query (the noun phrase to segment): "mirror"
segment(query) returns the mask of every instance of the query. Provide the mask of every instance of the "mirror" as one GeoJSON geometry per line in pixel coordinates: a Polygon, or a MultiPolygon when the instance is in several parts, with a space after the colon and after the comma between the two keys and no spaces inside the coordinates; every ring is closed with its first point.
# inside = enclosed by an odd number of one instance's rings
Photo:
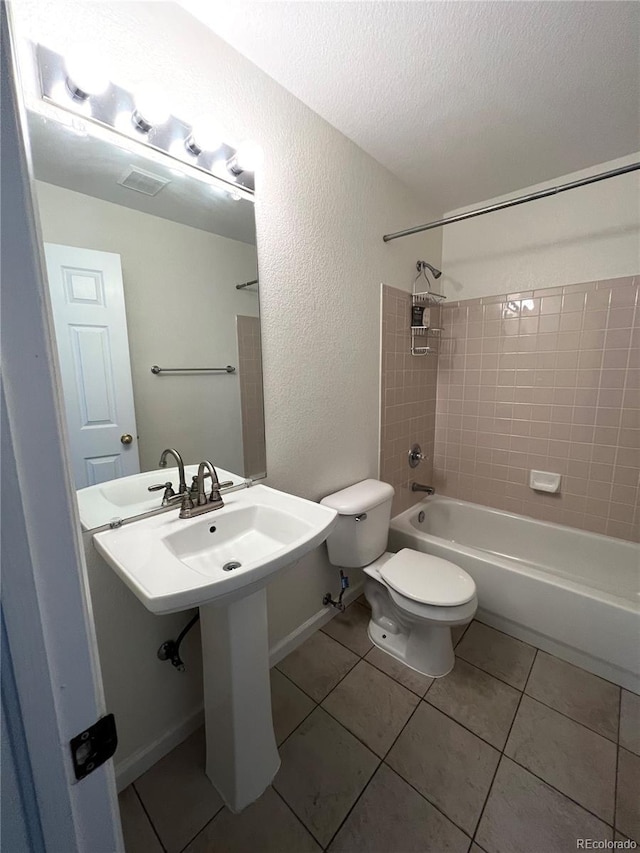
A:
{"type": "MultiPolygon", "coordinates": [[[[88,519],[80,511],[84,527],[95,527],[161,504],[163,492],[147,493],[148,480],[160,483],[172,479],[177,492],[176,470],[157,468],[164,448],[177,448],[188,466],[209,458],[235,486],[266,475],[257,262],[253,202],[222,189],[158,152],[124,144],[116,133],[93,135],[90,124],[29,111],[29,129],[35,185],[53,312],[74,475],[81,498],[92,491],[109,500],[88,519]],[[145,477],[141,501],[112,500],[110,496],[127,494],[124,477],[156,470],[157,477],[145,477]]],[[[173,456],[166,461],[175,469],[173,456]]]]}

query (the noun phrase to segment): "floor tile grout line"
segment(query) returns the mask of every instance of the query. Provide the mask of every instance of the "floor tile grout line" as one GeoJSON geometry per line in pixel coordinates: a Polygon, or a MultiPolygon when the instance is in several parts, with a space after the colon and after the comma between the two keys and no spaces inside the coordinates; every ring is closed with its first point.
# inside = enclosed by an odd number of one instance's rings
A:
{"type": "Polygon", "coordinates": [[[545,655],[566,665],[580,670],[586,673],[596,679],[621,690],[624,689],[621,685],[587,669],[564,659],[553,653],[539,647],[532,646],[545,655]]]}
{"type": "Polygon", "coordinates": [[[507,759],[536,778],[545,785],[586,812],[599,821],[610,828],[615,828],[614,824],[576,800],[571,796],[558,788],[547,780],[537,774],[530,768],[524,765],[508,754],[504,753],[502,757],[507,759]]]}
{"type": "MultiPolygon", "coordinates": [[[[426,703],[431,708],[437,711],[462,728],[480,740],[485,744],[500,753],[502,753],[504,747],[499,747],[487,740],[486,738],[474,731],[467,725],[454,717],[449,713],[443,710],[429,701],[426,695],[421,701],[426,703]]],[[[520,704],[522,694],[521,693],[513,720],[514,719],[520,704]]],[[[512,720],[509,731],[513,722],[512,720]]]]}
{"type": "Polygon", "coordinates": [[[309,694],[305,689],[295,682],[295,681],[280,670],[277,670],[284,676],[310,699],[318,705],[320,705],[327,697],[346,677],[357,665],[363,658],[360,659],[351,665],[349,669],[329,691],[324,697],[319,701],[309,694]]]}
{"type": "Polygon", "coordinates": [[[619,692],[618,711],[617,742],[616,747],[616,758],[614,784],[614,809],[613,813],[614,837],[615,839],[615,827],[617,822],[618,800],[618,779],[620,756],[620,751],[621,747],[620,742],[621,716],[622,708],[622,688],[619,692]]]}
{"type": "MultiPolygon", "coordinates": [[[[429,800],[399,773],[392,768],[386,761],[386,759],[419,707],[421,700],[419,700],[409,717],[398,733],[384,756],[380,758],[379,763],[351,808],[337,829],[327,845],[326,849],[331,845],[344,824],[359,801],[364,794],[382,764],[387,767],[414,790],[421,798],[425,800],[444,816],[449,821],[459,829],[464,832],[457,824],[453,821],[437,806],[429,800]]],[[[377,753],[372,753],[378,757],[377,753]]],[[[468,833],[464,833],[468,838],[468,833]]]]}
{"type": "Polygon", "coordinates": [[[459,644],[462,640],[467,632],[467,631],[473,622],[476,621],[474,616],[467,624],[459,638],[453,644],[454,650],[459,644]]]}
{"type": "MultiPolygon", "coordinates": [[[[477,622],[485,627],[489,628],[497,633],[501,634],[509,639],[534,649],[548,656],[565,664],[576,668],[592,676],[597,679],[621,690],[626,689],[619,684],[603,677],[603,676],[586,669],[576,664],[566,660],[553,653],[548,651],[529,642],[521,639],[505,632],[483,621],[476,616],[474,618],[467,628],[474,622],[477,622]]],[[[533,666],[532,662],[531,669],[533,666]]]]}
{"type": "Polygon", "coordinates": [[[524,687],[522,688],[516,686],[510,683],[480,666],[476,663],[469,661],[465,658],[457,654],[455,659],[463,661],[466,665],[470,666],[495,679],[505,685],[521,693],[524,692],[524,687]]]}
{"type": "Polygon", "coordinates": [[[295,727],[277,746],[278,754],[280,749],[289,739],[311,715],[320,705],[316,703],[314,706],[295,727]]]}
{"type": "Polygon", "coordinates": [[[380,767],[383,763],[383,759],[379,759],[378,763],[362,790],[358,795],[345,816],[338,826],[326,845],[323,847],[323,851],[327,851],[339,833],[360,800],[363,796],[380,767]]]}
{"type": "MultiPolygon", "coordinates": [[[[382,762],[384,760],[384,756],[382,757],[370,746],[356,734],[344,723],[338,719],[327,709],[320,705],[318,706],[335,722],[347,731],[347,733],[353,737],[373,755],[382,762]]],[[[404,729],[404,725],[401,730],[404,729]]]]}
{"type": "MultiPolygon", "coordinates": [[[[350,734],[354,737],[374,755],[378,757],[376,753],[343,723],[339,720],[329,711],[325,708],[322,704],[337,688],[347,677],[363,659],[362,657],[358,662],[353,665],[340,679],[323,698],[319,703],[312,697],[305,693],[315,704],[315,706],[294,729],[278,746],[278,751],[295,732],[314,711],[319,708],[329,715],[334,721],[340,725],[350,734]]],[[[290,678],[289,680],[294,686],[299,687],[290,678]]]]}
{"type": "MultiPolygon", "coordinates": [[[[385,754],[381,762],[407,784],[421,797],[426,801],[450,822],[460,830],[465,836],[470,837],[470,834],[460,826],[436,804],[433,802],[421,792],[407,779],[390,765],[387,760],[394,747],[420,706],[425,698],[421,698],[404,725],[385,754]]],[[[432,685],[429,685],[428,691],[432,685]]]]}
{"type": "Polygon", "coordinates": [[[472,837],[472,841],[475,842],[476,836],[481,824],[495,781],[496,777],[505,755],[505,750],[518,714],[525,693],[524,692],[528,683],[539,650],[536,648],[522,691],[520,691],[520,697],[502,748],[500,751],[500,755],[490,784],[477,822],[472,837]]]}
{"type": "Polygon", "coordinates": [[[135,785],[135,780],[131,785],[131,786],[142,808],[145,815],[151,826],[153,832],[157,838],[160,845],[164,853],[167,853],[167,849],[164,844],[156,827],[145,805],[141,795],[138,791],[135,785]]]}
{"type": "Polygon", "coordinates": [[[375,647],[373,643],[369,640],[371,644],[370,646],[364,654],[361,654],[345,644],[345,643],[329,634],[324,630],[324,626],[319,629],[326,636],[330,639],[337,643],[355,655],[362,659],[375,647]]]}
{"type": "Polygon", "coordinates": [[[526,695],[535,700],[579,724],[583,726],[592,732],[616,744],[619,744],[620,721],[622,690],[624,689],[619,685],[567,661],[542,649],[535,647],[536,651],[523,691],[526,695]],[[533,670],[533,666],[538,656],[538,651],[569,666],[572,666],[617,689],[618,691],[618,703],[617,730],[616,741],[597,731],[590,726],[574,718],[535,696],[526,692],[530,679],[533,670]]]}
{"type": "MultiPolygon", "coordinates": [[[[523,769],[534,777],[566,799],[570,801],[581,809],[594,817],[602,823],[615,831],[615,812],[614,815],[614,821],[610,823],[610,822],[570,796],[542,777],[513,757],[508,755],[503,749],[498,767],[502,763],[502,759],[505,758],[511,761],[519,767],[523,769]]],[[[504,750],[507,744],[520,707],[519,705],[511,725],[504,750]]],[[[531,672],[533,668],[533,662],[525,686],[527,686],[531,672]]],[[[538,648],[536,649],[536,654],[534,657],[534,662],[537,655],[538,648]]],[[[522,697],[528,695],[522,692],[522,697]]],[[[476,834],[479,827],[479,823],[476,829],[476,834]]],[[[487,800],[488,802],[489,795],[487,795],[487,800]]]]}
{"type": "Polygon", "coordinates": [[[223,812],[225,808],[224,802],[220,807],[215,813],[189,840],[180,850],[180,853],[184,853],[187,849],[195,840],[201,833],[205,831],[208,826],[223,812]]]}
{"type": "Polygon", "coordinates": [[[586,724],[542,700],[537,697],[523,691],[521,692],[529,699],[553,711],[568,720],[583,728],[590,733],[595,735],[612,744],[618,746],[618,742],[597,731],[586,724]]]}
{"type": "MultiPolygon", "coordinates": [[[[366,656],[361,659],[369,664],[382,674],[394,680],[398,684],[408,690],[416,696],[423,698],[425,694],[431,686],[430,683],[425,689],[425,693],[417,693],[416,691],[409,687],[394,676],[382,669],[366,656]]],[[[434,678],[431,676],[427,676],[416,671],[418,670],[413,670],[409,667],[406,667],[417,674],[422,675],[426,678],[434,678]]],[[[379,647],[374,646],[374,650],[379,647]]]]}
{"type": "Polygon", "coordinates": [[[311,831],[293,809],[287,802],[282,794],[271,784],[270,786],[278,798],[282,801],[286,808],[294,817],[297,822],[302,826],[304,830],[321,849],[324,850],[323,846],[317,839],[311,831]]]}
{"type": "Polygon", "coordinates": [[[318,704],[317,700],[304,690],[300,685],[296,683],[296,681],[285,673],[280,670],[277,671],[295,687],[299,690],[309,699],[317,705],[318,704]]]}
{"type": "MultiPolygon", "coordinates": [[[[358,655],[359,658],[364,658],[376,645],[370,641],[368,633],[367,635],[367,639],[371,647],[362,655],[346,644],[332,636],[325,631],[325,628],[332,623],[334,619],[339,619],[342,612],[345,613],[352,607],[357,604],[359,609],[371,614],[371,610],[363,604],[359,604],[357,599],[351,602],[341,613],[337,613],[332,616],[326,624],[317,629],[334,642],[338,643],[354,655],[358,655]]],[[[372,621],[370,617],[368,621],[372,621]]]]}
{"type": "MultiPolygon", "coordinates": [[[[460,654],[456,654],[456,657],[490,675],[505,684],[520,692],[524,692],[524,688],[525,687],[521,688],[507,681],[503,678],[474,662],[467,660],[464,656],[460,654]]],[[[532,647],[536,652],[538,651],[537,647],[532,647]]]]}
{"type": "MultiPolygon", "coordinates": [[[[496,679],[502,683],[521,693],[570,720],[583,727],[592,733],[597,735],[612,743],[616,744],[620,741],[615,741],[583,722],[574,718],[568,714],[549,704],[543,700],[526,692],[529,681],[529,677],[533,667],[533,662],[526,680],[525,685],[522,689],[517,687],[477,664],[478,663],[473,663],[460,655],[456,655],[456,657],[486,674],[496,679]]],[[[544,650],[533,647],[536,651],[533,660],[534,662],[537,657],[537,651],[544,651],[544,650]]],[[[607,682],[606,679],[601,679],[604,681],[615,687],[621,687],[611,682],[607,682]]],[[[427,690],[428,693],[432,685],[427,690]]],[[[582,669],[581,667],[577,667],[578,669],[582,669]]]]}
{"type": "Polygon", "coordinates": [[[463,828],[437,804],[428,796],[422,792],[411,782],[407,779],[397,770],[390,765],[386,760],[387,755],[382,763],[390,770],[394,773],[414,791],[440,814],[450,823],[463,833],[472,842],[471,834],[463,828]]]}

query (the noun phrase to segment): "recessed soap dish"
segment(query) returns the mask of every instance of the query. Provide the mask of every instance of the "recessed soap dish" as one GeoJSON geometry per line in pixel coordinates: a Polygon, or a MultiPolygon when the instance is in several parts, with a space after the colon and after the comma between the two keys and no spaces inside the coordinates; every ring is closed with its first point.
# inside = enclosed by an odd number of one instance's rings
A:
{"type": "Polygon", "coordinates": [[[560,491],[561,478],[561,474],[552,472],[534,470],[530,470],[529,484],[530,488],[539,491],[552,493],[556,493],[560,491]]]}

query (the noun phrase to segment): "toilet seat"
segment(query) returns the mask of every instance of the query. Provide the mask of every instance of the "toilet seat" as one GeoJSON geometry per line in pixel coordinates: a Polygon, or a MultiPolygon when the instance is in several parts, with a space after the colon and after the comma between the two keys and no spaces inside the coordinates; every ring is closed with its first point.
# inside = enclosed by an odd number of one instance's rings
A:
{"type": "Polygon", "coordinates": [[[417,603],[442,607],[457,607],[471,601],[475,597],[476,589],[473,579],[460,567],[442,558],[405,548],[384,562],[379,569],[380,576],[392,590],[417,603]]]}

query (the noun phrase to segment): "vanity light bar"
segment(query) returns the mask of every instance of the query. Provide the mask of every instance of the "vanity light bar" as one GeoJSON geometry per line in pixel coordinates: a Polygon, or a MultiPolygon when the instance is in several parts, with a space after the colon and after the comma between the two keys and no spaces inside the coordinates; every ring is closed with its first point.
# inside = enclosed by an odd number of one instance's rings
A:
{"type": "MultiPolygon", "coordinates": [[[[87,85],[82,78],[92,79],[92,75],[76,70],[75,63],[41,44],[35,47],[42,99],[64,110],[80,116],[85,121],[108,128],[129,140],[166,155],[182,165],[203,173],[235,195],[239,193],[250,201],[255,191],[254,170],[260,158],[243,156],[248,145],[244,142],[237,149],[216,138],[210,126],[198,119],[192,125],[171,114],[162,105],[161,93],[145,90],[137,93],[131,92],[110,81],[106,86],[87,85]],[[209,149],[205,147],[207,143],[217,146],[209,149]]],[[[250,152],[259,151],[258,147],[251,143],[250,152]]]]}

